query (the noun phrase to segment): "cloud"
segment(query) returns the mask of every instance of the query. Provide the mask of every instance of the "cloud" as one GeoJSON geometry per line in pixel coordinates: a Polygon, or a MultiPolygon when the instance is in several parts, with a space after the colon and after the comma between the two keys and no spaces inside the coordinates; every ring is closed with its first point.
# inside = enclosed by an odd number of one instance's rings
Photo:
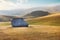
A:
{"type": "Polygon", "coordinates": [[[27,0],[17,0],[17,2],[22,3],[27,3],[29,1],[27,0]]]}
{"type": "Polygon", "coordinates": [[[28,2],[28,0],[14,0],[17,2],[15,3],[11,1],[13,0],[9,1],[11,0],[0,0],[0,10],[9,10],[21,8],[24,9],[32,7],[31,5],[26,4],[24,4],[28,2]]]}
{"type": "Polygon", "coordinates": [[[41,7],[53,6],[57,5],[58,4],[54,4],[42,5],[38,5],[34,4],[36,5],[29,3],[28,4],[29,0],[4,0],[0,0],[0,10],[8,10],[17,9],[21,8],[19,9],[26,9],[34,7],[39,7],[43,6],[41,7]],[[15,1],[15,3],[13,2],[15,1]]]}
{"type": "Polygon", "coordinates": [[[17,8],[17,5],[12,2],[3,0],[0,0],[0,10],[8,10],[12,9],[17,8]]]}

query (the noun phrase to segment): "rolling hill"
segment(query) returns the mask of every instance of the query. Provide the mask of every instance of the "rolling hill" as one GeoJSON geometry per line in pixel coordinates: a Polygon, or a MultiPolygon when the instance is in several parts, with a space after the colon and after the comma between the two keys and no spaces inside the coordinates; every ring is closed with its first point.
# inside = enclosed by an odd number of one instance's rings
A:
{"type": "Polygon", "coordinates": [[[28,20],[29,25],[30,24],[39,25],[49,25],[56,26],[60,26],[60,14],[51,14],[53,15],[49,15],[44,17],[40,17],[28,20]]]}
{"type": "Polygon", "coordinates": [[[33,11],[30,13],[24,16],[24,17],[29,18],[33,18],[45,16],[51,14],[49,12],[37,10],[38,11],[33,11]]]}

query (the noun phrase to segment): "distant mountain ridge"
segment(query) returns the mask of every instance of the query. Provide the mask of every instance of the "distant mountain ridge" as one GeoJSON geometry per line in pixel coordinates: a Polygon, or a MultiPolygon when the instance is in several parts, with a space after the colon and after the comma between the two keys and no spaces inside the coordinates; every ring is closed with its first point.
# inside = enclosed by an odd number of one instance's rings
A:
{"type": "MultiPolygon", "coordinates": [[[[26,10],[27,12],[26,16],[25,14],[24,17],[29,17],[27,18],[32,17],[34,17],[31,15],[34,14],[35,16],[35,14],[31,12],[37,11],[40,11],[49,12],[48,15],[49,13],[60,12],[60,5],[56,5],[58,6],[48,7],[41,7],[33,8],[26,10]],[[32,13],[32,14],[31,14],[31,13],[32,13]]],[[[40,16],[39,15],[39,14],[36,13],[36,15],[40,16]]],[[[40,17],[42,14],[41,12],[41,14],[40,17]]]]}
{"type": "Polygon", "coordinates": [[[11,21],[11,19],[16,18],[14,16],[10,16],[0,15],[0,22],[4,22],[11,21]]]}
{"type": "Polygon", "coordinates": [[[31,13],[24,16],[24,18],[33,18],[45,16],[51,14],[49,12],[43,11],[35,11],[31,12],[31,13]]]}
{"type": "MultiPolygon", "coordinates": [[[[49,13],[56,12],[60,12],[60,5],[55,5],[57,6],[47,7],[38,7],[27,9],[20,9],[8,10],[0,10],[0,21],[8,21],[15,17],[15,16],[18,17],[23,17],[21,18],[28,17],[28,18],[31,17],[39,17],[39,13],[38,15],[37,13],[35,14],[31,12],[38,11],[48,12],[47,16],[49,13]]],[[[42,12],[40,15],[41,16],[42,16],[42,12]]],[[[45,16],[44,14],[43,16],[45,16]]]]}
{"type": "Polygon", "coordinates": [[[20,9],[8,10],[0,10],[0,15],[13,16],[20,16],[20,17],[30,13],[33,11],[41,10],[42,11],[55,12],[60,12],[60,5],[55,5],[57,6],[47,7],[38,7],[27,9],[20,9]]]}

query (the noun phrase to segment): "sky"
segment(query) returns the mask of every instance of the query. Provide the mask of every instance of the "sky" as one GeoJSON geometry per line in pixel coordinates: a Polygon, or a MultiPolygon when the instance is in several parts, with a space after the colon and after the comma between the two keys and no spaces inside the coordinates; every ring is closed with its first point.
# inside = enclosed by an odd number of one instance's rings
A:
{"type": "Polygon", "coordinates": [[[54,6],[60,4],[60,0],[0,0],[0,10],[6,10],[19,9],[26,9],[34,7],[41,7],[50,6],[54,6]]]}

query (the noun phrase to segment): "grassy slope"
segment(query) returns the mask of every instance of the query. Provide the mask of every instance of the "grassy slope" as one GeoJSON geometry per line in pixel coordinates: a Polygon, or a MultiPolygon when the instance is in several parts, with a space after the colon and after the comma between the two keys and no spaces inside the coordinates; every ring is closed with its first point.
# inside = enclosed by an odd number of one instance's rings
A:
{"type": "Polygon", "coordinates": [[[28,20],[29,25],[30,24],[41,25],[41,24],[46,25],[58,26],[60,26],[60,14],[51,14],[53,15],[49,15],[44,17],[39,18],[41,17],[30,20],[28,20]]]}
{"type": "MultiPolygon", "coordinates": [[[[43,24],[43,22],[45,23],[46,21],[49,20],[48,24],[50,21],[52,21],[50,17],[52,17],[52,16],[46,16],[46,17],[42,17],[42,18],[36,18],[36,19],[34,19],[32,21],[30,19],[29,22],[30,24],[39,24],[40,26],[37,25],[34,25],[27,28],[24,28],[24,27],[23,28],[13,28],[12,26],[11,28],[7,28],[7,29],[0,29],[0,40],[59,40],[60,39],[60,27],[55,27],[55,26],[41,26],[40,24],[43,24]],[[50,19],[47,19],[47,18],[50,18],[50,19]],[[34,23],[34,22],[37,22],[37,23],[34,23]],[[40,22],[42,22],[40,23],[40,22]],[[33,22],[33,23],[32,22],[33,22]]],[[[8,26],[9,27],[10,24],[10,22],[6,22],[5,23],[4,22],[0,24],[1,26],[0,27],[3,25],[5,27],[5,26],[8,26]]],[[[57,17],[58,17],[57,19],[59,19],[59,17],[58,16],[60,16],[58,15],[57,17]]],[[[51,18],[55,20],[55,18],[51,18]]],[[[55,16],[54,16],[55,17],[55,16]]],[[[57,21],[58,21],[58,20],[57,21]]],[[[47,24],[47,23],[46,24],[47,24]]]]}
{"type": "MultiPolygon", "coordinates": [[[[60,14],[54,14],[50,15],[42,17],[34,18],[33,20],[33,18],[28,20],[27,22],[30,24],[35,25],[47,25],[56,26],[60,26],[60,14]]],[[[3,22],[1,23],[0,21],[0,26],[8,26],[12,24],[9,22],[3,22]]]]}

